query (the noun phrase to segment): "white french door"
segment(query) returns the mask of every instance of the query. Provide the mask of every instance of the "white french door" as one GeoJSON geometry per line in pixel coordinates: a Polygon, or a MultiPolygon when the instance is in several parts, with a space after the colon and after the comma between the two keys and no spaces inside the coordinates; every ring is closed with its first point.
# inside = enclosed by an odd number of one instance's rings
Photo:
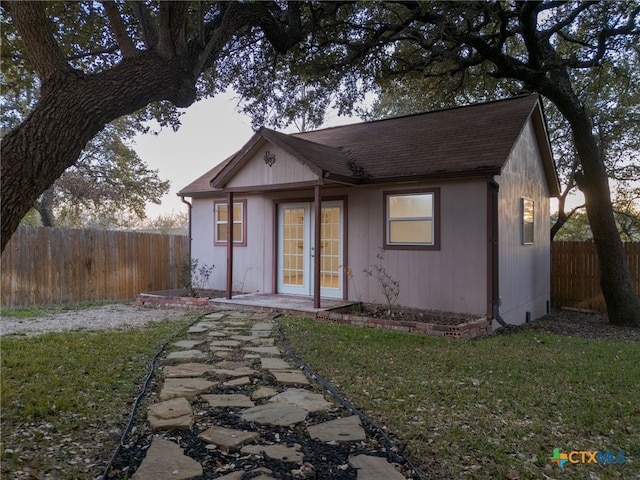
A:
{"type": "MultiPolygon", "coordinates": [[[[308,202],[281,204],[278,208],[278,264],[277,287],[279,293],[311,295],[313,290],[314,248],[314,211],[313,204],[308,202]]],[[[343,246],[343,201],[322,202],[321,217],[321,248],[320,293],[321,297],[342,298],[343,292],[342,258],[343,246]]]]}

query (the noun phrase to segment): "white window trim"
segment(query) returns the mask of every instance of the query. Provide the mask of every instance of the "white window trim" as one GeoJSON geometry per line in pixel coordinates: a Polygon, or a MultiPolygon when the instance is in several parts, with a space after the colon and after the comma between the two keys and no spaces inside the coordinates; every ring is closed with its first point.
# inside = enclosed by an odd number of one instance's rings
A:
{"type": "MultiPolygon", "coordinates": [[[[241,225],[241,239],[233,241],[234,246],[246,246],[246,212],[247,204],[246,200],[233,201],[233,206],[240,205],[241,209],[241,214],[239,219],[234,216],[233,223],[235,225],[241,225]]],[[[221,239],[218,238],[218,225],[226,225],[228,221],[218,221],[218,206],[228,206],[226,201],[214,201],[214,245],[218,245],[222,246],[227,244],[227,238],[221,239]]]]}
{"type": "Polygon", "coordinates": [[[522,197],[521,200],[521,236],[523,245],[530,245],[534,244],[535,236],[535,201],[528,198],[522,197]],[[531,220],[525,219],[525,205],[527,202],[531,202],[532,212],[532,216],[531,220]],[[527,242],[525,227],[527,225],[531,225],[531,240],[527,242]]]}
{"type": "Polygon", "coordinates": [[[439,225],[439,216],[440,212],[439,205],[439,188],[429,188],[421,190],[401,191],[389,191],[383,192],[384,200],[384,248],[388,249],[411,250],[409,249],[426,250],[440,250],[439,225]],[[430,195],[432,202],[432,216],[418,217],[408,217],[397,218],[389,216],[389,203],[391,197],[408,196],[415,196],[417,195],[430,195]],[[431,226],[432,242],[390,242],[390,225],[393,220],[412,221],[431,221],[431,226]]]}

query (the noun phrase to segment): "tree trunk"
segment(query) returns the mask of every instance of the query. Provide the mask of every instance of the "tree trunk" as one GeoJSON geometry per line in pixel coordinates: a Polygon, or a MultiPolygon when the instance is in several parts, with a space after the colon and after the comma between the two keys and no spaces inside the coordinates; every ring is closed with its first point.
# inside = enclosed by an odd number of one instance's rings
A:
{"type": "Polygon", "coordinates": [[[127,60],[99,75],[84,75],[76,71],[60,72],[48,78],[43,85],[41,98],[33,111],[22,124],[3,138],[0,171],[2,179],[1,206],[1,247],[2,251],[24,216],[42,193],[69,167],[75,163],[87,142],[97,134],[109,122],[121,116],[135,112],[153,101],[167,100],[180,107],[186,107],[195,101],[195,82],[189,66],[162,58],[152,51],[133,59],[127,60]]]}
{"type": "Polygon", "coordinates": [[[41,219],[42,225],[45,227],[55,227],[55,216],[53,212],[54,189],[55,187],[53,185],[45,191],[41,196],[39,200],[36,202],[34,207],[39,214],[41,219]]]}
{"type": "Polygon", "coordinates": [[[592,131],[592,122],[584,107],[568,109],[563,112],[571,125],[577,151],[580,157],[583,172],[576,174],[576,182],[584,194],[586,210],[597,251],[600,270],[600,283],[605,300],[610,323],[625,326],[640,326],[640,299],[634,290],[625,250],[616,226],[607,175],[601,153],[592,131]]]}

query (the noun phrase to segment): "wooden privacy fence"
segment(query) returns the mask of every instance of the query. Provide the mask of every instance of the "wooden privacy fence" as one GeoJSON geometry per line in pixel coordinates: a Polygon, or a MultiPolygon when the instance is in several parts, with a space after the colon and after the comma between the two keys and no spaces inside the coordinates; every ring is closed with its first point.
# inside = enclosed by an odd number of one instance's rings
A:
{"type": "MultiPolygon", "coordinates": [[[[551,271],[551,295],[552,305],[556,307],[564,306],[605,311],[606,307],[600,285],[600,273],[595,245],[591,242],[552,242],[551,253],[552,262],[551,271]]],[[[626,243],[625,245],[631,276],[636,292],[640,295],[640,243],[626,243]]]]}
{"type": "Polygon", "coordinates": [[[20,227],[12,237],[1,256],[1,305],[7,307],[100,301],[130,300],[142,292],[182,288],[182,266],[188,264],[189,240],[186,236],[95,230],[75,230],[32,227],[20,227]]]}

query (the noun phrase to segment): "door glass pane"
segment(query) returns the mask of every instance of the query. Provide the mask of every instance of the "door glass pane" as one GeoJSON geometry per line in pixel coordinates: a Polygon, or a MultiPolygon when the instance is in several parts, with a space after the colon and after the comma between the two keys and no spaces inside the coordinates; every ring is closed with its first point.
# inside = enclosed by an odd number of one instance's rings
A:
{"type": "Polygon", "coordinates": [[[283,230],[284,234],[283,243],[283,283],[286,285],[300,286],[304,285],[304,208],[292,208],[284,210],[283,221],[283,230]]]}
{"type": "Polygon", "coordinates": [[[322,288],[339,288],[339,250],[340,238],[339,234],[340,214],[340,207],[323,207],[321,217],[321,265],[320,280],[322,288]]]}

